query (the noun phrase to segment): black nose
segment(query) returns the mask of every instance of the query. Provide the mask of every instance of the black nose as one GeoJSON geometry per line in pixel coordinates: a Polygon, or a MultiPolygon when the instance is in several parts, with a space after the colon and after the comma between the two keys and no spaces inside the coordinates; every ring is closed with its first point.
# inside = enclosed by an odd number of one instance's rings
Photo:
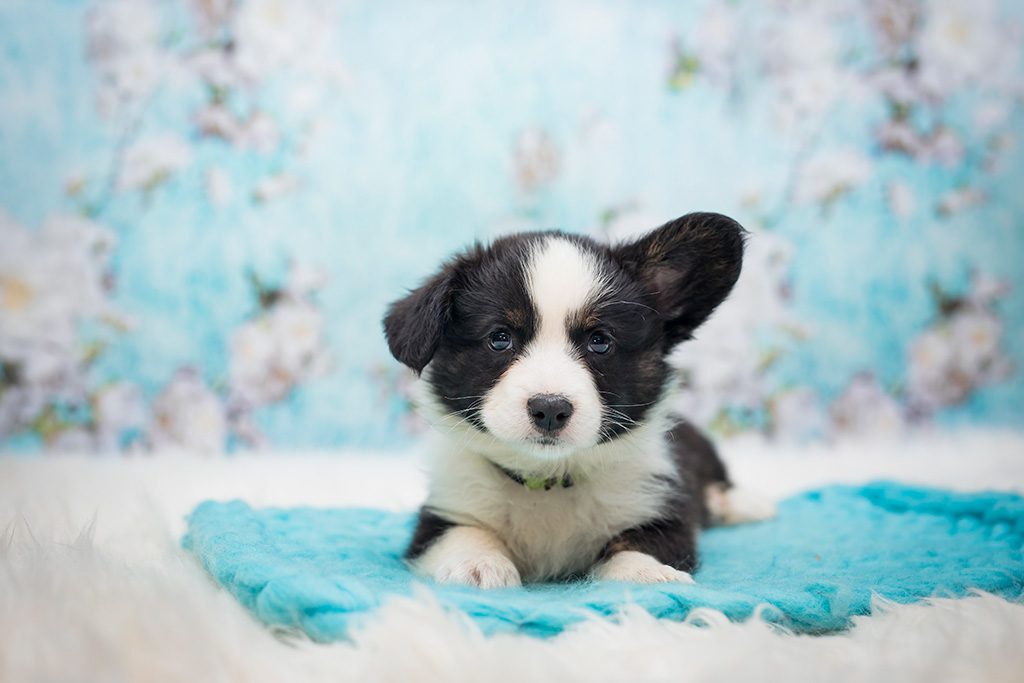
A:
{"type": "Polygon", "coordinates": [[[563,396],[547,394],[540,394],[529,399],[527,403],[528,411],[536,427],[542,432],[553,433],[558,431],[566,425],[573,412],[573,405],[563,396]]]}

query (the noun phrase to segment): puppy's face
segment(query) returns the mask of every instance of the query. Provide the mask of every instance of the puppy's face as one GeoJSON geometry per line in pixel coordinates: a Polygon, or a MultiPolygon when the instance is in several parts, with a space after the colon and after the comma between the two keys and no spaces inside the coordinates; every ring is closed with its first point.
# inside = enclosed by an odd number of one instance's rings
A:
{"type": "Polygon", "coordinates": [[[442,412],[468,428],[483,432],[533,458],[556,459],[619,436],[640,425],[664,393],[671,372],[664,359],[675,345],[687,338],[725,297],[739,275],[743,241],[743,229],[731,219],[715,214],[692,214],[667,224],[635,242],[611,248],[586,238],[554,233],[531,233],[502,238],[488,247],[475,247],[447,263],[437,275],[391,307],[384,323],[389,345],[397,359],[419,372],[427,367],[426,380],[442,412]]]}

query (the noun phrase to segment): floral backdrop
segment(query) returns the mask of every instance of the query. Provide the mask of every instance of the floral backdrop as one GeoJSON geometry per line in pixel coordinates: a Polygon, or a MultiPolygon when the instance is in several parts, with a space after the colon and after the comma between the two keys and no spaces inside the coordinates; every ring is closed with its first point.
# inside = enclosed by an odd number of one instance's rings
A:
{"type": "Polygon", "coordinates": [[[513,230],[557,227],[617,240],[694,209],[733,214],[752,232],[744,274],[731,300],[675,359],[687,384],[679,408],[722,435],[754,431],[794,440],[910,430],[926,425],[980,424],[1019,427],[1024,409],[1024,113],[1024,7],[1011,0],[794,0],[619,3],[608,0],[510,3],[276,0],[8,0],[0,15],[0,448],[20,450],[145,450],[177,445],[208,452],[241,447],[309,448],[401,446],[423,429],[406,401],[410,378],[388,355],[378,325],[384,307],[460,245],[513,230]]]}

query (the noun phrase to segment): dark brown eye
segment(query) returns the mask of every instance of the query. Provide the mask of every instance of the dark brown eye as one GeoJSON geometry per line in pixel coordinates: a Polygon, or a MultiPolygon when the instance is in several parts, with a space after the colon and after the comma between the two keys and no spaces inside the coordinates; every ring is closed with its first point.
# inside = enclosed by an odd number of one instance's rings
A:
{"type": "Polygon", "coordinates": [[[599,354],[605,354],[611,349],[611,339],[606,334],[599,332],[593,332],[590,336],[587,348],[589,352],[599,354]]]}
{"type": "Polygon", "coordinates": [[[512,335],[506,330],[496,330],[490,334],[488,342],[491,349],[495,351],[505,351],[512,347],[512,335]]]}

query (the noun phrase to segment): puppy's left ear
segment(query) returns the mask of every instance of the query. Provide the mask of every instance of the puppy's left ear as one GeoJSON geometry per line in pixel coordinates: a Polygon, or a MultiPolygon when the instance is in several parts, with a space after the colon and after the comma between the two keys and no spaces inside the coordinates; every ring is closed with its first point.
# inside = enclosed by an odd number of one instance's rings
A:
{"type": "Polygon", "coordinates": [[[622,266],[641,281],[653,297],[656,309],[664,321],[666,351],[681,342],[691,338],[693,333],[728,295],[740,274],[746,231],[733,219],[714,213],[692,213],[667,223],[635,241],[613,248],[613,254],[622,266]]]}
{"type": "Polygon", "coordinates": [[[392,303],[385,316],[383,323],[386,338],[391,352],[396,359],[419,374],[430,361],[436,352],[450,314],[452,285],[455,277],[453,270],[449,265],[404,297],[392,303]]]}

